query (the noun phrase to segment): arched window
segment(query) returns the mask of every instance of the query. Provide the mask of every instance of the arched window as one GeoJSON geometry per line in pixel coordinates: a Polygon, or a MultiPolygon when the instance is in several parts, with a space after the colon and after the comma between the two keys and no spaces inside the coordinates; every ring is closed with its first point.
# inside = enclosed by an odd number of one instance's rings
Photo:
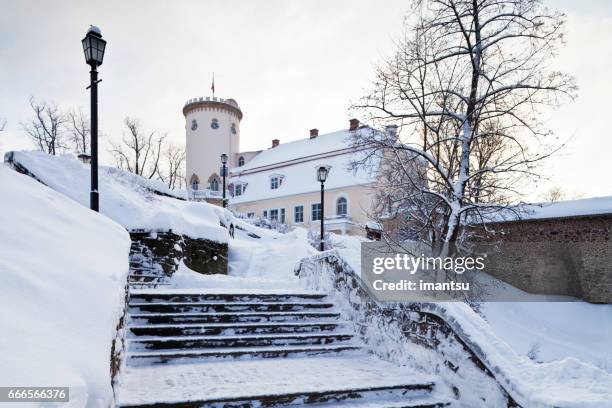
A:
{"type": "Polygon", "coordinates": [[[213,178],[210,183],[210,190],[213,191],[219,191],[219,183],[217,179],[215,178],[213,178]]]}
{"type": "Polygon", "coordinates": [[[193,174],[190,180],[191,189],[194,190],[198,190],[199,188],[199,179],[197,175],[193,174]]]}
{"type": "Polygon", "coordinates": [[[342,217],[347,216],[348,210],[347,200],[345,197],[341,197],[337,199],[336,206],[336,212],[337,216],[341,216],[342,217]]]}
{"type": "Polygon", "coordinates": [[[245,162],[245,160],[243,156],[240,156],[238,160],[238,166],[240,167],[244,166],[245,162]]]}

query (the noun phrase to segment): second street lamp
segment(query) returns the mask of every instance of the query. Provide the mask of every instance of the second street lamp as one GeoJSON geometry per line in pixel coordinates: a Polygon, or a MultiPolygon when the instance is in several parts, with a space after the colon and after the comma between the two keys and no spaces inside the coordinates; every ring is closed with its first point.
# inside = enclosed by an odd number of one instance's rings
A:
{"type": "Polygon", "coordinates": [[[221,161],[222,165],[221,169],[222,181],[222,205],[225,209],[227,205],[226,200],[226,186],[227,166],[226,166],[228,159],[228,155],[224,153],[221,156],[221,161]]]}
{"type": "Polygon", "coordinates": [[[317,170],[317,179],[321,184],[321,191],[320,214],[320,251],[324,251],[324,191],[324,184],[327,178],[329,171],[329,166],[320,166],[317,170]]]}
{"type": "Polygon", "coordinates": [[[91,111],[90,115],[91,123],[91,178],[90,201],[90,208],[95,211],[99,211],[98,174],[98,126],[97,115],[98,111],[97,106],[97,85],[99,81],[97,78],[97,67],[102,65],[106,45],[106,41],[102,39],[101,30],[97,27],[91,25],[85,37],[82,41],[83,50],[85,55],[86,63],[91,66],[90,77],[90,83],[89,87],[91,100],[90,104],[91,111]]]}

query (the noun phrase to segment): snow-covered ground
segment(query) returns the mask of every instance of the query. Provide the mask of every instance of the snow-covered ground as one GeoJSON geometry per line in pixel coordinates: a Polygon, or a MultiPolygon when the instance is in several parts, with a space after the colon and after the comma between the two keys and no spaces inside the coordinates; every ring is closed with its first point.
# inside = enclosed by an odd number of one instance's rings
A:
{"type": "Polygon", "coordinates": [[[568,357],[572,357],[598,367],[612,374],[612,305],[597,305],[583,302],[498,302],[483,304],[481,311],[493,331],[519,354],[524,355],[528,354],[537,361],[548,362],[568,357]]]}
{"type": "Polygon", "coordinates": [[[70,406],[79,407],[109,406],[113,398],[110,375],[111,345],[122,308],[130,244],[129,236],[123,227],[107,218],[92,211],[29,177],[19,174],[2,164],[0,168],[0,351],[0,385],[5,386],[70,386],[70,406]]]}

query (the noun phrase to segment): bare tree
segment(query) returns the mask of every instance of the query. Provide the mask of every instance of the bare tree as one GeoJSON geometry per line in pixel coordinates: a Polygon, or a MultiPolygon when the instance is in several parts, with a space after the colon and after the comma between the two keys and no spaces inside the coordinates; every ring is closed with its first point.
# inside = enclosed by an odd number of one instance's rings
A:
{"type": "Polygon", "coordinates": [[[186,156],[185,146],[169,143],[165,148],[162,160],[163,160],[163,166],[166,170],[160,170],[160,179],[167,184],[170,189],[179,189],[183,187],[184,183],[184,178],[185,172],[184,168],[186,156]]]}
{"type": "Polygon", "coordinates": [[[53,103],[37,102],[32,96],[29,102],[35,116],[28,122],[22,122],[21,125],[24,131],[28,134],[39,149],[50,154],[55,155],[66,148],[64,137],[66,118],[61,112],[57,105],[53,103]]]}
{"type": "Polygon", "coordinates": [[[70,137],[70,141],[73,151],[77,154],[83,153],[87,154],[89,152],[90,140],[90,129],[88,116],[83,112],[82,108],[68,110],[66,117],[66,124],[70,137]]]}
{"type": "Polygon", "coordinates": [[[563,200],[566,198],[566,194],[564,190],[560,187],[559,186],[555,186],[550,189],[544,196],[544,200],[550,202],[555,202],[563,200]]]}
{"type": "Polygon", "coordinates": [[[377,132],[363,132],[357,143],[375,147],[367,159],[384,158],[396,174],[386,181],[386,191],[394,191],[393,201],[408,215],[420,214],[422,227],[432,230],[431,238],[439,253],[452,251],[460,237],[461,225],[467,219],[486,228],[487,220],[497,212],[512,210],[511,202],[519,195],[520,183],[531,177],[538,177],[537,164],[558,149],[546,143],[550,133],[537,118],[543,108],[558,105],[562,98],[574,98],[576,88],[572,77],[549,69],[548,64],[563,39],[564,15],[546,10],[538,0],[414,0],[415,24],[406,23],[406,34],[393,57],[378,69],[372,92],[353,107],[375,124],[398,124],[401,137],[380,136],[377,132]],[[424,170],[415,172],[415,166],[424,170]]]}
{"type": "Polygon", "coordinates": [[[160,161],[162,150],[162,144],[166,135],[161,135],[155,130],[145,132],[137,119],[126,117],[124,121],[129,133],[123,135],[120,143],[111,143],[112,147],[109,151],[114,155],[117,165],[121,168],[146,178],[151,179],[159,175],[160,161]]]}

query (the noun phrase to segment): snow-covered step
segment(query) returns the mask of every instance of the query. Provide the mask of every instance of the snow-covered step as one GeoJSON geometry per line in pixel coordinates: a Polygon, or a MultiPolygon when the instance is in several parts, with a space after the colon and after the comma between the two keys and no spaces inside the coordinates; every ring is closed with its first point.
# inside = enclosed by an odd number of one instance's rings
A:
{"type": "MultiPolygon", "coordinates": [[[[450,406],[452,401],[444,396],[426,395],[425,396],[390,398],[367,398],[364,400],[351,400],[333,403],[319,403],[309,405],[309,408],[390,408],[441,408],[450,406]]],[[[303,406],[302,403],[297,405],[291,405],[291,407],[296,407],[303,406]]]]}
{"type": "Polygon", "coordinates": [[[324,293],[314,292],[281,292],[277,291],[241,292],[225,292],[198,290],[199,291],[191,291],[167,289],[168,290],[135,290],[130,293],[130,301],[155,302],[196,302],[211,301],[234,302],[284,302],[314,300],[320,300],[328,296],[324,293]]]}
{"type": "Polygon", "coordinates": [[[201,364],[175,364],[144,366],[128,366],[123,374],[121,386],[117,394],[117,404],[122,407],[178,406],[189,407],[283,407],[306,405],[310,406],[370,408],[431,407],[443,407],[447,400],[433,394],[434,382],[432,378],[403,367],[399,367],[364,353],[321,357],[274,359],[252,359],[224,360],[201,364]]]}
{"type": "Polygon", "coordinates": [[[138,361],[149,363],[166,363],[171,361],[182,362],[188,362],[196,360],[216,359],[239,358],[276,358],[293,356],[295,357],[314,356],[360,351],[360,345],[345,344],[345,345],[307,346],[278,346],[256,347],[248,347],[240,348],[236,347],[184,350],[160,351],[132,352],[128,352],[128,364],[132,364],[138,361]]]}
{"type": "Polygon", "coordinates": [[[302,311],[318,309],[330,309],[334,304],[321,302],[216,302],[151,302],[131,301],[129,304],[129,312],[134,313],[150,312],[165,313],[196,312],[213,312],[268,311],[302,311]]]}
{"type": "Polygon", "coordinates": [[[169,337],[141,338],[131,339],[128,344],[128,351],[161,350],[181,350],[211,348],[209,349],[219,348],[240,347],[238,348],[272,346],[293,346],[312,345],[345,344],[353,339],[353,333],[326,333],[324,334],[282,334],[260,335],[224,336],[191,336],[169,337]]]}
{"type": "Polygon", "coordinates": [[[285,322],[309,320],[334,319],[338,319],[341,315],[337,312],[232,312],[225,312],[223,313],[141,313],[129,314],[131,322],[136,324],[145,323],[157,324],[184,323],[212,323],[257,322],[285,322]]]}
{"type": "Polygon", "coordinates": [[[318,321],[283,322],[261,323],[222,323],[200,324],[167,324],[133,325],[129,326],[130,332],[135,336],[171,336],[194,335],[233,335],[256,334],[270,334],[275,333],[279,334],[296,333],[323,333],[332,331],[346,327],[349,323],[338,321],[327,321],[322,320],[318,321]]]}

